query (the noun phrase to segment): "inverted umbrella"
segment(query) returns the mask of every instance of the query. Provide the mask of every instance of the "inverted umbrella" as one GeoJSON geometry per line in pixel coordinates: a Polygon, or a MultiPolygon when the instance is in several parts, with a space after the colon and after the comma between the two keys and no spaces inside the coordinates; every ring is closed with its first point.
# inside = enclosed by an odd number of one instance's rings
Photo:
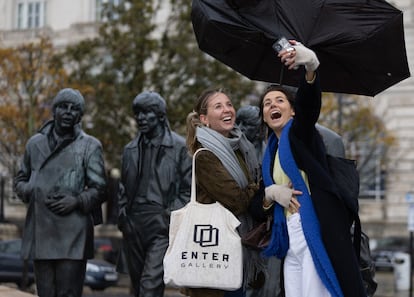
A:
{"type": "Polygon", "coordinates": [[[321,78],[322,91],[373,96],[410,76],[406,53],[403,25],[403,13],[384,0],[229,0],[192,0],[192,24],[199,47],[203,51],[247,77],[254,80],[297,86],[299,79],[297,71],[282,71],[284,66],[271,46],[281,36],[299,41],[316,52],[320,61],[319,74],[321,78]]]}

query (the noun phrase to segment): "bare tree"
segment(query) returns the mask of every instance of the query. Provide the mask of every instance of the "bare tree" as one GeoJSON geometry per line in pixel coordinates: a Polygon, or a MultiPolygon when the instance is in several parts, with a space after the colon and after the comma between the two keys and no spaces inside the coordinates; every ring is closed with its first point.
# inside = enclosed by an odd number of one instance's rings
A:
{"type": "Polygon", "coordinates": [[[18,161],[23,153],[25,144],[27,140],[40,126],[50,116],[49,105],[53,97],[61,87],[65,85],[66,81],[66,74],[58,58],[56,58],[54,49],[49,39],[45,38],[40,38],[38,42],[30,43],[21,45],[15,48],[4,48],[0,49],[0,150],[0,165],[6,170],[9,175],[14,175],[16,170],[18,161]]]}
{"type": "Polygon", "coordinates": [[[376,115],[373,110],[368,98],[342,94],[324,94],[322,111],[320,119],[321,123],[339,133],[343,138],[346,150],[347,157],[356,160],[360,176],[360,196],[366,198],[380,198],[383,196],[384,184],[384,174],[386,174],[387,155],[388,149],[396,143],[396,139],[391,132],[387,130],[380,116],[376,115]]]}

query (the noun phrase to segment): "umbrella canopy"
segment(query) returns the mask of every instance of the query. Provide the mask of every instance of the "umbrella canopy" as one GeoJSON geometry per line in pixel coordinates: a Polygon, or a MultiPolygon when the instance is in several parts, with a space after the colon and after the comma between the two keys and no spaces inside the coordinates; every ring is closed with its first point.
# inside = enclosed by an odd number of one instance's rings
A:
{"type": "Polygon", "coordinates": [[[402,12],[383,0],[226,0],[192,0],[192,24],[199,47],[203,51],[247,77],[254,80],[297,86],[299,79],[297,71],[281,71],[284,67],[271,45],[281,36],[299,41],[316,52],[320,61],[319,73],[323,91],[373,96],[410,76],[406,53],[403,25],[403,16],[402,12]]]}

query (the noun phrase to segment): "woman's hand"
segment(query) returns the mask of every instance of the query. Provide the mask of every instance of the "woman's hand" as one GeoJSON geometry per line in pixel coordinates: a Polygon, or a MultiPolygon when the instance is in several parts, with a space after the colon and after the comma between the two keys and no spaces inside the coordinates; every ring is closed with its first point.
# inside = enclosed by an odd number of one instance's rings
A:
{"type": "Polygon", "coordinates": [[[300,203],[299,202],[295,196],[292,196],[292,197],[289,204],[288,209],[289,212],[292,213],[296,213],[298,212],[300,207],[300,203]]]}
{"type": "MultiPolygon", "coordinates": [[[[297,69],[297,65],[295,65],[296,51],[294,47],[293,46],[281,51],[277,56],[281,58],[281,62],[289,69],[297,69]]],[[[293,41],[288,41],[292,44],[293,41]]]]}
{"type": "Polygon", "coordinates": [[[292,184],[290,183],[286,185],[278,185],[274,184],[265,188],[264,207],[267,208],[271,205],[271,202],[277,202],[285,208],[289,208],[293,205],[295,207],[300,207],[300,205],[296,198],[297,195],[302,195],[302,191],[292,189],[292,184]],[[296,202],[292,204],[292,201],[295,198],[296,202]]]}
{"type": "Polygon", "coordinates": [[[293,46],[282,51],[277,55],[281,58],[281,62],[290,69],[297,69],[301,65],[305,66],[306,72],[306,79],[309,83],[314,80],[316,70],[319,66],[319,61],[315,53],[310,49],[306,47],[301,43],[294,40],[288,40],[293,46]]]}

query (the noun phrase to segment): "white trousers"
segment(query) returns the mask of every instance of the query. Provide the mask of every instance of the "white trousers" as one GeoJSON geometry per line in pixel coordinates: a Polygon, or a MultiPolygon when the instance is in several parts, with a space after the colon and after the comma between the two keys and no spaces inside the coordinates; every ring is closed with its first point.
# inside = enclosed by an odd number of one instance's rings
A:
{"type": "Polygon", "coordinates": [[[311,254],[304,236],[299,213],[295,213],[287,218],[287,223],[289,238],[289,249],[285,258],[284,267],[284,280],[286,297],[330,297],[331,295],[322,282],[316,270],[311,254]]]}

